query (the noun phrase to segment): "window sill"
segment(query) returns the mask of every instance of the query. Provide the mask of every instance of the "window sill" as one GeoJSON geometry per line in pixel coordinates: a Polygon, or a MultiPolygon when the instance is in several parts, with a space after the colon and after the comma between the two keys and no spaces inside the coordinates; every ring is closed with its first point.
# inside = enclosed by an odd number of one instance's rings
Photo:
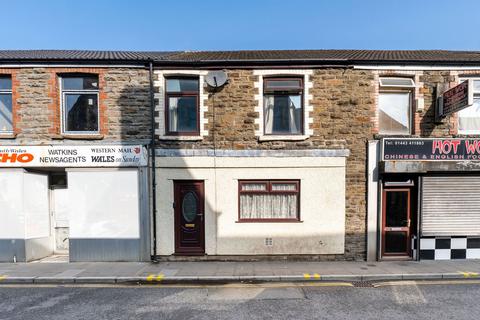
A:
{"type": "Polygon", "coordinates": [[[472,136],[476,136],[480,135],[480,131],[463,132],[458,131],[457,136],[466,136],[464,137],[472,136]]]}
{"type": "Polygon", "coordinates": [[[417,137],[416,135],[408,134],[380,134],[378,133],[374,135],[375,140],[376,139],[389,138],[413,138],[417,137]]]}
{"type": "Polygon", "coordinates": [[[16,134],[14,133],[0,133],[0,139],[14,139],[16,138],[16,134]]]}
{"type": "Polygon", "coordinates": [[[307,135],[274,135],[270,136],[265,135],[263,136],[258,136],[258,141],[302,141],[307,139],[311,136],[307,135]]]}
{"type": "Polygon", "coordinates": [[[182,141],[199,141],[203,140],[203,137],[201,136],[159,136],[158,139],[161,140],[165,140],[182,141]]]}
{"type": "Polygon", "coordinates": [[[104,137],[104,135],[100,134],[63,134],[56,137],[54,138],[57,139],[62,139],[81,140],[102,140],[104,137]]]}
{"type": "Polygon", "coordinates": [[[238,220],[234,222],[236,223],[303,223],[303,220],[289,219],[253,219],[251,220],[238,220]]]}

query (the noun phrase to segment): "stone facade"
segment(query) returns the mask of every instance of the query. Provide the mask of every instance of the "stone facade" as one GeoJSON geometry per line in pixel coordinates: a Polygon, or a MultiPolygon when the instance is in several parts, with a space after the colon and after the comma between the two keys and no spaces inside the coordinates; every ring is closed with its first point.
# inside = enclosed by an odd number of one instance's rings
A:
{"type": "Polygon", "coordinates": [[[255,134],[258,127],[259,113],[254,111],[258,102],[254,96],[260,94],[254,84],[258,79],[252,70],[240,69],[228,70],[229,83],[214,94],[210,93],[205,103],[208,107],[208,111],[205,115],[208,119],[207,129],[210,133],[200,141],[158,140],[158,148],[173,148],[189,149],[208,148],[241,150],[243,149],[276,150],[323,149],[350,149],[350,155],[347,159],[346,186],[346,242],[344,255],[321,258],[326,259],[365,260],[366,244],[366,159],[367,141],[373,138],[373,125],[370,120],[373,116],[375,100],[374,73],[370,71],[365,71],[341,68],[329,68],[327,69],[314,69],[310,79],[313,85],[309,93],[312,99],[308,102],[314,107],[310,115],[313,119],[311,126],[313,133],[309,138],[301,141],[259,141],[255,134]]]}
{"type": "Polygon", "coordinates": [[[12,76],[12,82],[14,135],[0,136],[1,141],[11,144],[36,144],[55,141],[55,143],[66,142],[71,139],[80,140],[91,140],[96,143],[103,141],[129,141],[148,140],[150,136],[150,111],[148,71],[140,68],[71,68],[23,67],[25,68],[0,69],[0,74],[8,74],[12,76]],[[61,130],[61,115],[59,81],[59,76],[66,73],[84,73],[97,74],[99,78],[99,98],[100,134],[93,136],[80,136],[62,135],[61,130]]]}
{"type": "MultiPolygon", "coordinates": [[[[480,74],[475,71],[393,71],[363,70],[348,68],[314,68],[308,77],[313,86],[309,90],[309,103],[313,108],[309,115],[313,120],[309,127],[312,131],[310,137],[300,141],[277,140],[273,141],[259,141],[258,136],[260,116],[257,109],[259,90],[255,85],[259,78],[252,69],[228,69],[229,83],[214,93],[206,90],[204,116],[206,120],[203,128],[207,133],[195,141],[157,139],[157,148],[176,149],[272,150],[333,149],[349,149],[346,168],[346,225],[345,254],[338,256],[325,256],[320,259],[335,259],[360,260],[366,257],[366,179],[367,141],[381,137],[377,132],[378,121],[377,114],[378,77],[385,75],[411,76],[417,85],[414,98],[421,102],[414,106],[414,123],[413,136],[430,137],[457,136],[457,120],[455,115],[443,120],[441,124],[435,123],[434,112],[437,84],[450,88],[457,83],[459,76],[480,74]]],[[[1,141],[11,144],[68,143],[75,139],[80,140],[93,139],[88,143],[101,143],[105,141],[148,141],[150,135],[149,72],[142,68],[52,68],[44,67],[28,68],[18,68],[0,69],[0,74],[10,74],[12,78],[14,136],[0,136],[1,141]],[[75,72],[99,74],[100,87],[100,135],[92,137],[77,137],[62,135],[58,74],[75,72]]]]}

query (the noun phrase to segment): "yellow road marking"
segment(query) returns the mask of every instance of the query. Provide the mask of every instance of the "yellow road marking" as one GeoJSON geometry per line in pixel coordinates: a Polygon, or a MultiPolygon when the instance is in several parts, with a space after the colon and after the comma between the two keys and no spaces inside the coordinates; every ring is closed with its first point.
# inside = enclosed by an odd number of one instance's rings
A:
{"type": "Polygon", "coordinates": [[[472,272],[465,272],[459,271],[459,273],[463,275],[466,278],[474,278],[478,277],[478,273],[472,272]]]}
{"type": "Polygon", "coordinates": [[[151,274],[146,277],[146,281],[150,281],[149,282],[156,280],[157,281],[162,281],[164,278],[164,274],[160,273],[161,274],[151,274]]]}
{"type": "Polygon", "coordinates": [[[151,274],[147,276],[146,279],[148,281],[153,281],[153,280],[155,276],[156,275],[151,274]]]}
{"type": "Polygon", "coordinates": [[[306,273],[303,274],[303,275],[305,279],[309,279],[308,280],[313,278],[318,280],[322,277],[317,273],[312,274],[306,273]]]}

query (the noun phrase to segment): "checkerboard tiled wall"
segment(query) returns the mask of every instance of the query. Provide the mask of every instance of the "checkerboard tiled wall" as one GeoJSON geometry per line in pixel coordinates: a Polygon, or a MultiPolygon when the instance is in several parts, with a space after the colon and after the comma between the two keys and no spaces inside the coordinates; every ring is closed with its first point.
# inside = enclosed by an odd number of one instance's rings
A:
{"type": "Polygon", "coordinates": [[[441,260],[464,259],[480,259],[480,237],[422,237],[420,240],[420,260],[441,260]]]}

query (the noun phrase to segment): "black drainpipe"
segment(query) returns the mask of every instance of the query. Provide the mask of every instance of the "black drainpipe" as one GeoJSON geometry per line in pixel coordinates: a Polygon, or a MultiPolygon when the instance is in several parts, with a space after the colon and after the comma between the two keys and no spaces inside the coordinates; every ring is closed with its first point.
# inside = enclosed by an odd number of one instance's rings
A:
{"type": "Polygon", "coordinates": [[[151,131],[151,139],[150,146],[151,158],[150,163],[151,161],[152,201],[152,225],[153,233],[152,231],[153,243],[153,253],[151,256],[151,261],[156,263],[157,248],[156,231],[157,230],[156,225],[157,225],[156,220],[157,209],[156,202],[156,183],[155,144],[155,104],[154,95],[153,72],[153,63],[150,59],[149,64],[149,70],[150,102],[151,131]]]}

